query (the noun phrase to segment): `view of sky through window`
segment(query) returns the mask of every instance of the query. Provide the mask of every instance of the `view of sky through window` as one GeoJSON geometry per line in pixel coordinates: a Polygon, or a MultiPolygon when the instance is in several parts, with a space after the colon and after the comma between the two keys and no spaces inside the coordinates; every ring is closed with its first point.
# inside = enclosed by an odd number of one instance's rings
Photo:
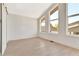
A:
{"type": "MultiPolygon", "coordinates": [[[[68,6],[68,16],[76,14],[79,14],[79,5],[78,3],[69,3],[68,6]]],[[[68,22],[69,24],[74,22],[79,21],[79,15],[78,16],[70,17],[69,18],[68,22]]]]}
{"type": "Polygon", "coordinates": [[[58,23],[58,9],[56,12],[51,15],[50,16],[50,23],[53,24],[51,25],[55,27],[58,23]],[[54,20],[55,19],[57,20],[54,20]]]}
{"type": "MultiPolygon", "coordinates": [[[[69,3],[68,6],[68,16],[76,14],[79,14],[79,4],[77,3],[69,3]]],[[[69,24],[74,22],[79,21],[79,16],[74,16],[76,17],[69,17],[68,24],[69,22],[69,24]]],[[[55,12],[55,13],[50,16],[50,20],[52,20],[58,18],[58,11],[55,12]]],[[[53,23],[51,24],[55,24],[59,22],[56,20],[51,22],[53,23]]]]}

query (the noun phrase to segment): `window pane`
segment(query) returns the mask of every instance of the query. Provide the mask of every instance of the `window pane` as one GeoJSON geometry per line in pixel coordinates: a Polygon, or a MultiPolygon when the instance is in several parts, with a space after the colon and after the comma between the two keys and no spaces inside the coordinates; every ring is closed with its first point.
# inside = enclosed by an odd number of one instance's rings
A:
{"type": "Polygon", "coordinates": [[[68,6],[68,16],[71,15],[79,13],[79,4],[77,3],[69,3],[68,6]]]}
{"type": "Polygon", "coordinates": [[[71,35],[79,35],[79,4],[75,3],[77,4],[71,3],[69,3],[68,6],[68,33],[71,35]]]}
{"type": "Polygon", "coordinates": [[[50,32],[58,32],[58,10],[56,11],[50,15],[50,32]]]}
{"type": "Polygon", "coordinates": [[[42,18],[41,21],[41,25],[40,23],[41,28],[41,32],[45,32],[45,18],[42,18]]]}

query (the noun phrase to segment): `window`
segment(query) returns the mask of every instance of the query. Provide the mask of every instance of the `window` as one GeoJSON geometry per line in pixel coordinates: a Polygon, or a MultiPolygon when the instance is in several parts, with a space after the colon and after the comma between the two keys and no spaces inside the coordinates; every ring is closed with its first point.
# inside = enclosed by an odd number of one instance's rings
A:
{"type": "Polygon", "coordinates": [[[49,18],[50,24],[50,32],[58,32],[58,6],[50,12],[50,20],[49,18]]]}
{"type": "Polygon", "coordinates": [[[45,32],[45,17],[42,17],[40,23],[40,28],[41,32],[45,32]]]}
{"type": "Polygon", "coordinates": [[[69,3],[68,6],[68,34],[71,35],[79,35],[79,4],[75,3],[77,4],[71,3],[69,3]]]}

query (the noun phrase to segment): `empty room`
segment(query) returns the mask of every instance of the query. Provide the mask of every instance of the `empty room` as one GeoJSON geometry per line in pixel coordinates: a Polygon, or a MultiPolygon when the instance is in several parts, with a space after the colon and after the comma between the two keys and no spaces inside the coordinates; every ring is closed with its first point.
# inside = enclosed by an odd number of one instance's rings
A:
{"type": "Polygon", "coordinates": [[[2,55],[7,56],[79,56],[79,7],[78,9],[79,5],[78,3],[5,3],[3,4],[2,2],[2,29],[5,29],[3,30],[2,31],[2,55]]]}

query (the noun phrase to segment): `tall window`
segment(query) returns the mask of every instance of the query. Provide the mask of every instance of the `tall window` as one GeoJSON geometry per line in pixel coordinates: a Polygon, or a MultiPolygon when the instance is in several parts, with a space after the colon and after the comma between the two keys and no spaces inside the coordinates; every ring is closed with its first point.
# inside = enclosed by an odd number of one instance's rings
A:
{"type": "Polygon", "coordinates": [[[40,28],[41,32],[45,32],[45,17],[42,17],[40,21],[40,28]]]}
{"type": "Polygon", "coordinates": [[[50,22],[50,32],[58,32],[58,5],[56,8],[51,11],[50,12],[50,20],[49,18],[50,22]]]}
{"type": "Polygon", "coordinates": [[[77,4],[71,3],[69,3],[68,6],[68,34],[71,35],[79,35],[79,4],[75,3],[77,4]]]}

